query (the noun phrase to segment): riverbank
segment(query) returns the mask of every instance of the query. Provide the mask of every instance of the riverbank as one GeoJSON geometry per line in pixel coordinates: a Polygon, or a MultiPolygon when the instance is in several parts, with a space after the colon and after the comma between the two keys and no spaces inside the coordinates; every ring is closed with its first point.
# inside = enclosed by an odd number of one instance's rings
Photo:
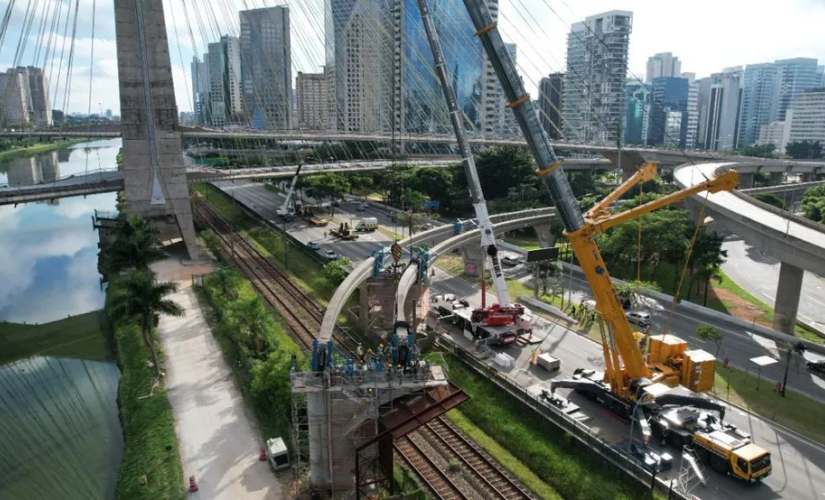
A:
{"type": "Polygon", "coordinates": [[[69,140],[44,143],[38,143],[24,147],[19,147],[0,152],[0,161],[14,158],[30,156],[51,151],[70,147],[79,143],[88,142],[88,139],[76,139],[74,140],[69,140]]]}
{"type": "Polygon", "coordinates": [[[83,359],[97,361],[111,361],[112,357],[107,346],[107,325],[105,316],[102,311],[94,311],[89,313],[73,316],[57,321],[41,324],[25,324],[6,322],[0,322],[0,343],[3,347],[0,353],[0,366],[36,355],[83,359]]]}
{"type": "MultiPolygon", "coordinates": [[[[181,499],[184,495],[182,480],[183,475],[175,431],[174,418],[165,387],[153,387],[155,371],[146,362],[150,357],[148,349],[142,340],[142,335],[136,323],[112,323],[118,364],[121,371],[121,378],[118,390],[118,402],[124,441],[124,453],[115,491],[115,499],[181,499]]],[[[117,279],[109,283],[107,298],[107,317],[111,306],[109,301],[118,287],[117,279]]],[[[164,354],[156,341],[159,363],[163,366],[164,354]]]]}

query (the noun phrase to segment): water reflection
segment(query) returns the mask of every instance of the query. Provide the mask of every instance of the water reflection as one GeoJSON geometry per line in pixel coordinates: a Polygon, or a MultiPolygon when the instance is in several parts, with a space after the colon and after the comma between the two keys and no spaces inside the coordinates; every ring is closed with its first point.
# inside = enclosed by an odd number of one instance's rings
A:
{"type": "Polygon", "coordinates": [[[0,499],[56,498],[67,499],[107,499],[113,497],[117,474],[121,462],[123,445],[116,402],[119,371],[113,363],[46,357],[35,357],[0,367],[0,457],[0,499]]]}
{"type": "Polygon", "coordinates": [[[7,171],[8,183],[10,187],[24,186],[36,184],[53,182],[61,177],[60,164],[57,151],[26,158],[15,158],[10,161],[7,171]]]}
{"type": "Polygon", "coordinates": [[[57,151],[42,153],[29,157],[14,158],[0,162],[0,185],[7,184],[12,187],[51,182],[62,177],[74,175],[80,175],[102,169],[116,169],[116,159],[121,143],[121,139],[111,139],[77,144],[71,147],[57,151]]]}
{"type": "MultiPolygon", "coordinates": [[[[116,198],[115,192],[84,197],[64,198],[56,205],[33,203],[15,206],[0,206],[0,257],[0,305],[0,321],[39,323],[51,321],[101,308],[104,298],[97,271],[98,235],[92,227],[91,217],[95,209],[109,211],[115,210],[116,198]]],[[[87,159],[114,167],[121,140],[108,140],[76,145],[70,150],[38,155],[33,159],[17,159],[5,163],[8,179],[21,180],[47,176],[78,174],[84,172],[87,159]],[[68,161],[60,161],[61,156],[65,158],[68,151],[68,161]]]]}

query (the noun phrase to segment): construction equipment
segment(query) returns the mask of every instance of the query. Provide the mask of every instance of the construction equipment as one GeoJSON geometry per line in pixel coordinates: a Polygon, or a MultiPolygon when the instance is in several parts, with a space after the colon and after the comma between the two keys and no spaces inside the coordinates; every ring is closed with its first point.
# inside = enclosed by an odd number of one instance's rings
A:
{"type": "Polygon", "coordinates": [[[486,281],[482,274],[482,307],[473,310],[470,319],[475,334],[475,326],[501,327],[495,330],[488,330],[491,334],[484,339],[485,342],[503,344],[515,341],[520,333],[532,331],[532,321],[528,311],[520,304],[511,303],[506,285],[496,244],[494,229],[489,217],[473,156],[466,134],[463,112],[459,108],[443,54],[438,34],[430,14],[426,0],[418,0],[419,8],[433,57],[435,67],[446,101],[453,129],[456,136],[462,163],[468,183],[473,206],[481,236],[482,260],[489,257],[494,285],[499,303],[486,307],[486,281]]]}
{"type": "Polygon", "coordinates": [[[339,227],[334,229],[330,230],[330,234],[335,237],[337,237],[344,241],[352,241],[358,239],[358,235],[353,231],[348,223],[344,222],[345,223],[340,223],[339,227]]]}
{"type": "Polygon", "coordinates": [[[285,220],[290,221],[294,219],[295,214],[295,210],[289,207],[299,175],[303,165],[303,163],[299,163],[297,170],[292,180],[282,207],[276,210],[277,215],[285,220]]]}
{"type": "MultiPolygon", "coordinates": [[[[600,320],[605,371],[601,373],[586,369],[577,369],[572,380],[551,381],[551,392],[558,387],[570,387],[602,404],[621,416],[632,418],[642,424],[646,415],[659,411],[654,399],[670,391],[676,383],[701,391],[708,379],[713,380],[714,363],[709,361],[703,350],[687,359],[686,349],[676,355],[668,355],[652,363],[645,360],[638,341],[627,319],[595,240],[597,235],[617,225],[702,192],[730,191],[737,185],[738,177],[735,171],[718,171],[716,177],[624,212],[613,214],[608,210],[621,196],[637,184],[655,178],[656,165],[648,162],[625,182],[586,213],[582,213],[548,137],[541,125],[534,104],[527,93],[484,0],[463,0],[490,62],[536,162],[539,176],[550,194],[569,240],[596,301],[596,307],[600,320]]],[[[695,399],[700,406],[704,400],[689,394],[682,401],[683,406],[695,399]]],[[[751,455],[770,458],[767,450],[751,455]]]]}

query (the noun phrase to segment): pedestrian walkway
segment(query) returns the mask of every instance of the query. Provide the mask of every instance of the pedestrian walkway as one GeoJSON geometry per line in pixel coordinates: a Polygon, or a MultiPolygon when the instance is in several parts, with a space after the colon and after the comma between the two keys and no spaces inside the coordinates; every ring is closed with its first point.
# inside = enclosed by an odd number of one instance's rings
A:
{"type": "Polygon", "coordinates": [[[186,310],[186,316],[178,318],[162,317],[158,329],[161,342],[166,355],[165,365],[169,400],[173,408],[184,474],[183,481],[188,488],[189,476],[195,476],[200,491],[189,497],[207,500],[261,499],[276,500],[284,498],[281,486],[266,462],[258,461],[259,448],[262,444],[258,431],[246,412],[245,403],[233,381],[231,372],[204,318],[191,285],[191,275],[205,269],[180,265],[179,259],[169,259],[154,267],[160,280],[176,280],[181,289],[169,297],[186,310]]]}

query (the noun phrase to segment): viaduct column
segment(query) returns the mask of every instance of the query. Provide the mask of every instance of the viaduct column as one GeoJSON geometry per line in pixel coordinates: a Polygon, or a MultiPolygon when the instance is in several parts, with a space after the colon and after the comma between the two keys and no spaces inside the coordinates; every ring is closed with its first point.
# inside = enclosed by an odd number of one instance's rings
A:
{"type": "Polygon", "coordinates": [[[181,236],[192,260],[198,256],[180,136],[178,129],[178,110],[176,105],[162,0],[114,0],[121,113],[121,131],[123,146],[123,166],[126,203],[124,212],[154,219],[165,239],[181,236]]]}
{"type": "Polygon", "coordinates": [[[773,327],[777,330],[792,335],[795,327],[800,296],[804,272],[803,270],[786,262],[782,262],[781,264],[774,310],[774,320],[773,327]]]}
{"type": "Polygon", "coordinates": [[[749,189],[754,187],[754,183],[755,175],[754,173],[739,173],[739,181],[737,189],[749,189]]]}

